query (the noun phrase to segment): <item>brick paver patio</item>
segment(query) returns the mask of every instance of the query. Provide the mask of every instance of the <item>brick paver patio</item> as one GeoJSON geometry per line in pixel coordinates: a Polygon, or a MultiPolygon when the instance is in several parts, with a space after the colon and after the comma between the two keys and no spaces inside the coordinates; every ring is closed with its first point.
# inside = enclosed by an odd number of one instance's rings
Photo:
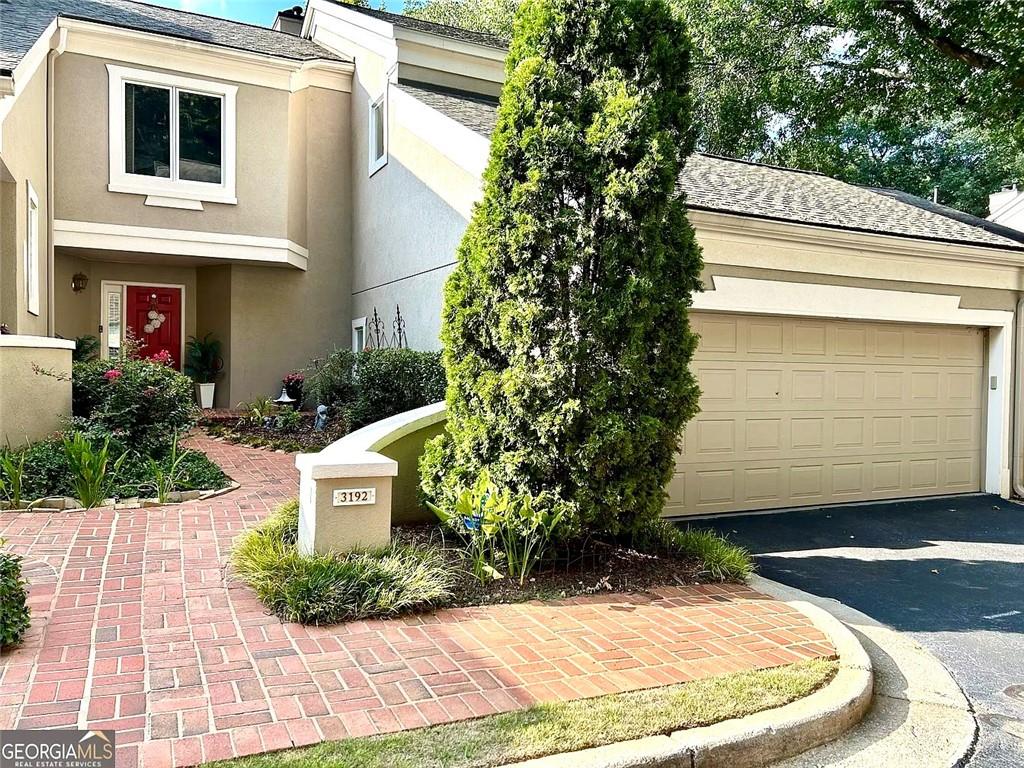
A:
{"type": "Polygon", "coordinates": [[[0,659],[0,728],[116,728],[119,768],[180,766],[332,739],[386,732],[522,708],[541,701],[565,700],[680,682],[740,670],[783,664],[834,652],[800,612],[739,585],[664,588],[655,595],[604,595],[540,604],[450,610],[402,620],[357,622],[323,629],[283,623],[266,613],[248,589],[230,580],[224,569],[232,539],[298,490],[292,456],[233,446],[198,436],[191,442],[209,453],[243,487],[218,499],[158,508],[61,514],[0,514],[0,535],[25,556],[33,611],[33,627],[23,646],[0,659]]]}

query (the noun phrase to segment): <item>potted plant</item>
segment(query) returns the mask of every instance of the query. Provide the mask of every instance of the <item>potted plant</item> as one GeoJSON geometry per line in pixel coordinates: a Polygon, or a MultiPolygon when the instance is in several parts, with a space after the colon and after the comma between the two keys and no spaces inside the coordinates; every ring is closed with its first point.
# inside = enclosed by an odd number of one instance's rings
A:
{"type": "Polygon", "coordinates": [[[283,377],[282,383],[287,394],[296,401],[295,407],[300,408],[303,400],[303,394],[305,375],[299,372],[292,372],[283,377]]]}
{"type": "Polygon", "coordinates": [[[215,382],[223,367],[223,360],[221,356],[221,341],[214,337],[213,332],[209,332],[201,338],[192,335],[187,343],[184,371],[195,382],[197,397],[200,407],[205,409],[212,408],[215,391],[215,382]]]}

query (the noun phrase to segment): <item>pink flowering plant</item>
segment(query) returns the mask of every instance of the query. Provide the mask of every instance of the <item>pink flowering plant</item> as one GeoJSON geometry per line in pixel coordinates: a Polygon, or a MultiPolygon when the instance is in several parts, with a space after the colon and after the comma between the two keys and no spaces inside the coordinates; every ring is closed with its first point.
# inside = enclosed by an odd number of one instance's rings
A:
{"type": "Polygon", "coordinates": [[[114,437],[127,449],[138,451],[144,455],[162,455],[170,445],[175,434],[186,431],[194,425],[197,417],[191,380],[160,359],[130,358],[123,355],[118,360],[98,360],[74,363],[72,376],[73,414],[78,420],[88,420],[91,430],[114,437]]]}

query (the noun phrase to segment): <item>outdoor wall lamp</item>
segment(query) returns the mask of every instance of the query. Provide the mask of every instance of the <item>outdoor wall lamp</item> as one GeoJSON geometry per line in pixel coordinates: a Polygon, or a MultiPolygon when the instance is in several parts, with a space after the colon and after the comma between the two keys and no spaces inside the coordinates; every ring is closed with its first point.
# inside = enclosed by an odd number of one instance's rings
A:
{"type": "Polygon", "coordinates": [[[85,290],[88,284],[89,280],[88,276],[83,273],[79,272],[73,275],[71,282],[71,287],[75,293],[79,293],[85,290]]]}

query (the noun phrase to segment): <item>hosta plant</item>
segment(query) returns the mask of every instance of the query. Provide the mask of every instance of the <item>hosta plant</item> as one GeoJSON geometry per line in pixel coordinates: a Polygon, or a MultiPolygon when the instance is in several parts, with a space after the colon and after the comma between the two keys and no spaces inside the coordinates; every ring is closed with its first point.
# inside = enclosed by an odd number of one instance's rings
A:
{"type": "Polygon", "coordinates": [[[459,489],[452,509],[428,503],[429,508],[450,528],[464,539],[474,575],[481,580],[503,577],[502,570],[522,584],[542,559],[555,534],[563,514],[561,509],[548,503],[549,499],[535,499],[528,494],[513,494],[507,489],[498,488],[484,470],[473,486],[459,489]]]}

